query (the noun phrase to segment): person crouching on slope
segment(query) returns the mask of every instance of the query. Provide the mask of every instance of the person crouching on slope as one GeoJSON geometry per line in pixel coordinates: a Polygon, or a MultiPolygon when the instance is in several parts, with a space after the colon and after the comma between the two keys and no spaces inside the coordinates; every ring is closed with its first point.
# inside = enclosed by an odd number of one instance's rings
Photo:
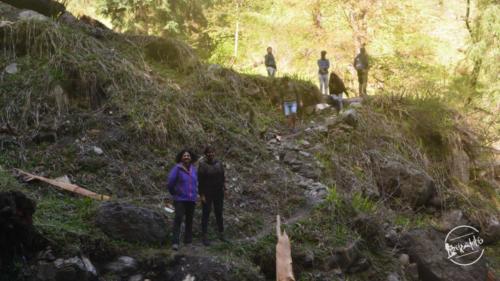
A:
{"type": "Polygon", "coordinates": [[[208,238],[208,226],[209,218],[212,206],[213,205],[217,224],[218,236],[221,241],[227,242],[223,234],[224,229],[223,222],[223,205],[225,189],[225,174],[223,165],[221,161],[215,159],[215,151],[212,147],[208,146],[204,149],[205,157],[200,163],[198,171],[199,185],[199,192],[202,204],[202,219],[201,223],[202,225],[203,243],[206,247],[210,245],[208,238]]]}
{"type": "Polygon", "coordinates": [[[173,228],[173,233],[172,246],[173,250],[179,250],[180,230],[182,221],[185,216],[185,229],[184,244],[190,244],[192,241],[192,225],[193,217],[198,191],[198,181],[196,168],[192,163],[196,160],[196,156],[191,151],[184,149],[177,154],[176,159],[176,164],[169,173],[167,186],[169,193],[173,196],[175,212],[175,216],[173,228]]]}
{"type": "Polygon", "coordinates": [[[330,102],[336,109],[339,114],[343,107],[343,92],[344,94],[345,92],[348,97],[348,93],[346,88],[342,80],[337,74],[332,71],[330,75],[329,82],[330,100],[329,104],[330,102]]]}

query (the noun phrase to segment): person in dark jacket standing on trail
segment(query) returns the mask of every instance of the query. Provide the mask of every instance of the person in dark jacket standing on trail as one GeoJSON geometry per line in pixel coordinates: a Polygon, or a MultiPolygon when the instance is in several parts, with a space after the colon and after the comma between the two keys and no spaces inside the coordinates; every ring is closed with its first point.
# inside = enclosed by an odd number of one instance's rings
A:
{"type": "Polygon", "coordinates": [[[318,73],[320,84],[320,90],[323,95],[328,95],[329,91],[328,75],[329,71],[330,63],[328,59],[326,59],[326,54],[327,52],[323,50],[322,52],[321,50],[321,58],[317,61],[318,69],[319,69],[318,73]]]}
{"type": "Polygon", "coordinates": [[[225,189],[225,175],[223,165],[221,161],[215,159],[215,150],[209,146],[205,148],[205,158],[200,162],[198,171],[199,185],[199,192],[202,204],[202,218],[201,225],[202,223],[203,244],[208,247],[210,244],[208,237],[208,222],[212,206],[213,204],[217,225],[218,237],[222,242],[227,242],[223,234],[224,230],[223,219],[223,205],[225,189]]]}
{"type": "Polygon", "coordinates": [[[198,193],[198,181],[197,172],[192,162],[196,160],[196,156],[191,151],[184,149],[177,154],[176,159],[176,164],[169,173],[167,183],[169,193],[173,196],[175,212],[175,216],[173,230],[172,248],[178,251],[180,236],[180,229],[183,218],[185,217],[185,231],[184,244],[190,244],[192,241],[192,223],[194,211],[198,193]]]}
{"type": "Polygon", "coordinates": [[[356,57],[354,61],[354,66],[357,72],[359,85],[359,95],[362,96],[366,96],[367,94],[367,83],[368,77],[369,63],[368,56],[366,52],[365,48],[364,46],[360,48],[360,52],[359,53],[356,57]]]}
{"type": "Polygon", "coordinates": [[[337,109],[337,113],[338,113],[342,110],[343,106],[343,93],[344,93],[348,94],[347,90],[342,80],[336,73],[332,71],[330,75],[329,82],[330,99],[331,103],[337,109]]]}
{"type": "Polygon", "coordinates": [[[267,53],[265,56],[265,64],[267,72],[269,77],[275,77],[275,74],[277,69],[275,59],[272,53],[272,48],[270,47],[267,48],[267,53]]]}

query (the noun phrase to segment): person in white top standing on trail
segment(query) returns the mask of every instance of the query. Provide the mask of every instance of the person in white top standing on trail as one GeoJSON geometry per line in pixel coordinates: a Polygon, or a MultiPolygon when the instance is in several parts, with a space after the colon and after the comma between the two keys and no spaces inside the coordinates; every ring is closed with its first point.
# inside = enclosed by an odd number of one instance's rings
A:
{"type": "Polygon", "coordinates": [[[317,62],[317,63],[319,70],[318,74],[319,76],[320,86],[320,90],[323,95],[328,95],[329,93],[329,88],[328,90],[329,85],[328,81],[329,77],[329,71],[330,63],[328,59],[326,59],[326,54],[327,52],[323,50],[322,52],[321,50],[321,57],[317,62]]]}

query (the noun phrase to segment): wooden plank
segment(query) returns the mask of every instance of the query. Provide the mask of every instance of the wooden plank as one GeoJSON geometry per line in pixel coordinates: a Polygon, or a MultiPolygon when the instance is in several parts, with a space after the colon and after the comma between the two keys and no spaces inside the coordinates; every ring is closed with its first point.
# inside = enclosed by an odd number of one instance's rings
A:
{"type": "Polygon", "coordinates": [[[60,188],[61,189],[66,190],[78,194],[98,200],[106,201],[110,199],[110,196],[98,194],[74,184],[64,182],[35,175],[24,171],[19,169],[14,169],[26,177],[26,181],[31,181],[35,179],[49,184],[60,188]]]}

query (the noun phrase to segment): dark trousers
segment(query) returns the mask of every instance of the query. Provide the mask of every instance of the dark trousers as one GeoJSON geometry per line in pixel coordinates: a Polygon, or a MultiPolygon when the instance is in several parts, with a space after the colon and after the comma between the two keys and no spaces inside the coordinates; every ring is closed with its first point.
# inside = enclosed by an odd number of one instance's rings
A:
{"type": "Polygon", "coordinates": [[[223,224],[223,201],[224,197],[223,193],[213,196],[207,196],[204,203],[202,205],[202,233],[205,234],[207,233],[208,223],[211,210],[213,204],[217,224],[218,232],[222,233],[224,229],[223,224]]]}
{"type": "Polygon", "coordinates": [[[368,70],[358,70],[357,72],[358,76],[359,88],[359,95],[362,96],[366,96],[367,94],[367,86],[368,74],[368,70]]]}
{"type": "Polygon", "coordinates": [[[184,243],[192,243],[192,225],[193,217],[195,206],[195,202],[187,201],[174,201],[175,215],[174,223],[173,228],[173,241],[172,239],[173,244],[179,244],[180,238],[180,230],[183,218],[185,217],[185,226],[184,243]]]}

